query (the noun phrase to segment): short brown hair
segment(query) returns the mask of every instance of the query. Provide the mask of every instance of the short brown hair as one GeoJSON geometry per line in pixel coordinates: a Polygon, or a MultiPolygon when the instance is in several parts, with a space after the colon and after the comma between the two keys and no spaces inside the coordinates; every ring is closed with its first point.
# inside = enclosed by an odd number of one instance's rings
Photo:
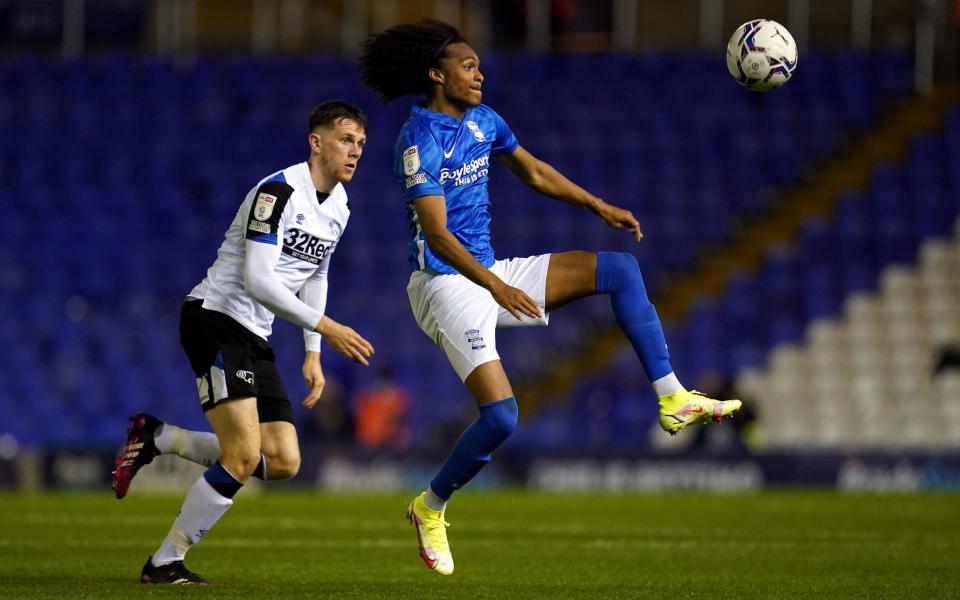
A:
{"type": "Polygon", "coordinates": [[[314,108],[311,113],[309,119],[309,133],[314,132],[318,128],[322,127],[327,128],[334,126],[338,121],[345,118],[356,122],[362,129],[365,133],[367,130],[367,120],[365,115],[361,109],[352,103],[340,100],[331,100],[322,103],[314,108]]]}

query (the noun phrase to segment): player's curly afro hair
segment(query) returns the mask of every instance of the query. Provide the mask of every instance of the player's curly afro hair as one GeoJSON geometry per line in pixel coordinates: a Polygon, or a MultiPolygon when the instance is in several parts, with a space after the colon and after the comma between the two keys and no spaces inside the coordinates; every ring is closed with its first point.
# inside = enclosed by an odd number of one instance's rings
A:
{"type": "Polygon", "coordinates": [[[446,55],[446,49],[451,43],[466,42],[456,28],[444,22],[425,18],[418,23],[396,25],[378,34],[371,35],[363,44],[363,51],[359,59],[361,79],[367,86],[380,93],[380,100],[385,104],[397,98],[411,94],[428,95],[432,82],[428,75],[428,69],[439,66],[439,60],[446,55]]]}

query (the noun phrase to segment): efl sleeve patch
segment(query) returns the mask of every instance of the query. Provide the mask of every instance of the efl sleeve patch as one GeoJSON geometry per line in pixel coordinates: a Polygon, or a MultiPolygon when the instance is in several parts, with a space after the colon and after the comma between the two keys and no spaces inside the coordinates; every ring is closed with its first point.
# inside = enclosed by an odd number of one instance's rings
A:
{"type": "Polygon", "coordinates": [[[408,177],[412,176],[420,170],[420,159],[417,145],[413,145],[404,150],[402,157],[403,165],[404,175],[408,177]]]}
{"type": "Polygon", "coordinates": [[[442,169],[443,152],[432,133],[422,126],[410,131],[401,132],[403,142],[398,144],[394,160],[394,172],[401,191],[402,198],[405,204],[418,197],[429,195],[443,195],[443,188],[439,180],[442,169]]]}
{"type": "Polygon", "coordinates": [[[260,242],[276,244],[280,221],[287,203],[294,190],[289,184],[279,181],[270,181],[257,188],[247,221],[246,238],[260,242]]]}

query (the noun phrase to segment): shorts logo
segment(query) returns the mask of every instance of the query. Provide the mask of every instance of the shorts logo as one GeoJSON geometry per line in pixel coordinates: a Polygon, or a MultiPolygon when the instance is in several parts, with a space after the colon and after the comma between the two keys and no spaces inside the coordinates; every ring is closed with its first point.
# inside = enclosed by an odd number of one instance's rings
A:
{"type": "Polygon", "coordinates": [[[211,390],[207,377],[197,377],[196,379],[197,387],[200,399],[201,405],[204,405],[208,403],[212,400],[211,395],[211,390]]]}
{"type": "Polygon", "coordinates": [[[242,370],[238,370],[235,374],[237,378],[251,385],[255,384],[254,383],[254,373],[250,371],[242,370]]]}
{"type": "Polygon", "coordinates": [[[265,221],[272,215],[277,198],[276,196],[262,192],[258,194],[254,211],[254,217],[260,221],[265,221]]]}
{"type": "Polygon", "coordinates": [[[423,172],[419,172],[414,175],[407,177],[405,181],[405,188],[408,189],[416,185],[423,184],[427,182],[426,174],[423,172]]]}
{"type": "Polygon", "coordinates": [[[472,132],[477,142],[487,142],[482,131],[479,127],[476,122],[469,120],[465,122],[468,128],[472,132]]]}
{"type": "Polygon", "coordinates": [[[478,350],[486,348],[485,342],[478,329],[472,329],[465,332],[465,336],[468,342],[473,350],[478,350]]]}
{"type": "Polygon", "coordinates": [[[420,168],[420,162],[417,145],[414,145],[407,148],[403,153],[402,159],[403,163],[404,173],[407,176],[413,176],[420,168]]]}

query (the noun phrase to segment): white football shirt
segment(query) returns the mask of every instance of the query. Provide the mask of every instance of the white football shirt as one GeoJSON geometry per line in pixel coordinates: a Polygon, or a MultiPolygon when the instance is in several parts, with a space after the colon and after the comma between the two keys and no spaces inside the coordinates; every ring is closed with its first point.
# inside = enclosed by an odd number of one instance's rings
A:
{"type": "Polygon", "coordinates": [[[264,179],[247,194],[227,231],[216,260],[209,269],[205,278],[189,293],[189,297],[203,300],[203,307],[229,315],[256,335],[266,339],[270,334],[275,313],[307,330],[306,341],[308,350],[319,350],[319,335],[311,332],[322,317],[326,302],[326,277],[330,258],[347,224],[350,212],[347,196],[342,184],[338,183],[327,198],[318,192],[312,182],[308,166],[305,162],[291,166],[264,179]],[[302,301],[294,295],[302,291],[311,293],[301,293],[302,301]],[[258,267],[251,271],[249,262],[258,267]]]}

